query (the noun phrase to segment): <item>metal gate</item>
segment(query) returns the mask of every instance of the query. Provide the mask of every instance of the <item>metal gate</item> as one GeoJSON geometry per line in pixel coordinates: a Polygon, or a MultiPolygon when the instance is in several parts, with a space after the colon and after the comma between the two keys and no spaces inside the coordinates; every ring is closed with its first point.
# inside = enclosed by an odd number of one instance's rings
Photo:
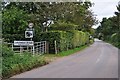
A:
{"type": "Polygon", "coordinates": [[[35,53],[38,53],[42,54],[47,53],[47,42],[46,41],[42,41],[40,42],[36,42],[34,43],[35,53]]]}
{"type": "Polygon", "coordinates": [[[47,49],[47,42],[45,41],[41,41],[39,42],[34,42],[34,45],[32,46],[16,46],[12,43],[6,43],[10,46],[11,45],[13,51],[16,53],[30,52],[34,54],[42,54],[47,53],[48,49],[47,51],[48,47],[47,49]]]}

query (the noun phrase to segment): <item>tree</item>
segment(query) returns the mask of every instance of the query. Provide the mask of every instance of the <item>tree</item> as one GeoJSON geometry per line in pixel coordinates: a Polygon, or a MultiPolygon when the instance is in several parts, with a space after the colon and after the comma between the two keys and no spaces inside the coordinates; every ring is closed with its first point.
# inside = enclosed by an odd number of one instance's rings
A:
{"type": "Polygon", "coordinates": [[[115,16],[107,18],[103,18],[103,19],[100,26],[97,28],[96,32],[99,37],[98,33],[99,34],[102,34],[103,39],[110,42],[119,48],[120,48],[120,37],[119,39],[120,35],[120,5],[118,5],[117,8],[118,12],[115,12],[115,16]]]}
{"type": "Polygon", "coordinates": [[[11,7],[10,9],[6,9],[2,11],[2,23],[3,35],[6,34],[19,34],[24,33],[25,28],[26,28],[28,24],[27,20],[28,22],[28,16],[25,11],[21,10],[16,7],[11,7]]]}
{"type": "Polygon", "coordinates": [[[118,30],[119,28],[118,32],[120,29],[120,4],[118,4],[117,8],[118,12],[115,12],[115,14],[117,18],[117,26],[116,24],[117,28],[118,30]]]}
{"type": "Polygon", "coordinates": [[[96,19],[95,19],[93,14],[92,11],[88,10],[90,6],[91,7],[92,6],[91,2],[86,2],[82,3],[74,2],[73,3],[69,2],[64,3],[60,2],[51,2],[53,3],[47,2],[23,2],[25,3],[17,2],[12,2],[6,6],[5,9],[10,9],[11,6],[17,7],[18,9],[26,11],[27,14],[31,14],[30,15],[32,19],[29,19],[33,22],[42,29],[44,30],[43,23],[49,21],[47,20],[51,20],[55,22],[61,20],[64,22],[68,23],[70,22],[75,24],[76,25],[80,25],[77,28],[78,30],[89,31],[93,24],[94,25],[96,23],[96,19]]]}

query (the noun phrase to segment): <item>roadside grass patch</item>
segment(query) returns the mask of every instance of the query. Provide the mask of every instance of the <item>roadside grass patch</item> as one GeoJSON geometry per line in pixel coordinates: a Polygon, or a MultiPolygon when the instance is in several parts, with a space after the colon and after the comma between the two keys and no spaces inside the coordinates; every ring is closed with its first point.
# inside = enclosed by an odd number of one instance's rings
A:
{"type": "Polygon", "coordinates": [[[18,55],[15,54],[14,56],[8,57],[7,58],[3,57],[2,64],[2,77],[4,78],[8,78],[16,74],[22,73],[23,72],[28,71],[34,68],[48,64],[49,62],[46,61],[48,60],[45,60],[44,56],[36,55],[32,56],[34,55],[28,54],[24,53],[26,54],[16,54],[18,55]]]}
{"type": "Polygon", "coordinates": [[[51,54],[37,55],[39,54],[33,55],[30,53],[24,52],[26,53],[20,54],[16,54],[9,49],[9,48],[4,47],[2,48],[6,48],[7,51],[3,51],[2,54],[4,54],[4,57],[2,57],[2,78],[8,78],[12,76],[23,72],[28,71],[34,68],[35,68],[48,64],[53,61],[61,57],[67,56],[82,50],[89,46],[90,45],[85,45],[78,48],[75,48],[70,50],[61,52],[57,54],[51,54]]]}
{"type": "Polygon", "coordinates": [[[77,52],[82,50],[86,48],[88,45],[85,45],[78,48],[75,48],[70,50],[61,52],[57,54],[56,55],[60,57],[67,56],[77,52]]]}

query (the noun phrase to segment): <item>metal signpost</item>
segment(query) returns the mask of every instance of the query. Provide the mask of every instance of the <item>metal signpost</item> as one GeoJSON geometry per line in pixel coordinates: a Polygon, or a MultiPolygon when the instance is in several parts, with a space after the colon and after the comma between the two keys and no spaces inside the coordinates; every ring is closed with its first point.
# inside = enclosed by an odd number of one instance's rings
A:
{"type": "Polygon", "coordinates": [[[34,24],[33,23],[29,23],[28,27],[25,32],[25,38],[29,38],[31,40],[29,41],[14,41],[14,44],[13,42],[12,47],[13,51],[15,49],[19,50],[20,48],[20,54],[23,50],[23,49],[27,47],[27,51],[30,47],[32,49],[30,50],[34,53],[33,54],[35,53],[34,50],[35,52],[34,47],[34,41],[32,41],[34,33],[33,34],[34,30],[33,28],[34,24]],[[17,47],[14,47],[15,46],[17,47]]]}
{"type": "MultiPolygon", "coordinates": [[[[33,28],[34,24],[33,23],[29,23],[28,27],[25,32],[25,38],[30,38],[30,39],[33,43],[35,42],[31,40],[33,40],[34,32],[33,34],[34,29],[33,28]]],[[[34,55],[34,43],[31,49],[31,52],[32,50],[34,55]]]]}
{"type": "Polygon", "coordinates": [[[30,39],[26,41],[14,41],[14,43],[12,43],[12,50],[14,50],[16,52],[22,53],[24,51],[29,51],[33,53],[33,54],[37,53],[41,53],[42,54],[48,52],[46,51],[47,49],[46,44],[47,46],[46,41],[34,42],[33,40],[34,34],[33,23],[29,23],[28,28],[26,28],[25,34],[25,38],[30,39]]]}
{"type": "Polygon", "coordinates": [[[33,28],[34,24],[33,23],[29,23],[28,27],[25,32],[25,38],[30,38],[31,42],[32,41],[34,33],[34,29],[33,28]]]}

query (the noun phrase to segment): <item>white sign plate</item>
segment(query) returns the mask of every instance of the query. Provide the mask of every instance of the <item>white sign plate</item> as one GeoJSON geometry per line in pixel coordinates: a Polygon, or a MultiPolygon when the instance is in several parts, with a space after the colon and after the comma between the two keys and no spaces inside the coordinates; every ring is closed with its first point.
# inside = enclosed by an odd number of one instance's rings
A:
{"type": "Polygon", "coordinates": [[[34,45],[34,41],[14,41],[14,45],[17,46],[33,46],[34,45]]]}
{"type": "Polygon", "coordinates": [[[33,31],[25,31],[25,38],[33,38],[33,31]]]}

